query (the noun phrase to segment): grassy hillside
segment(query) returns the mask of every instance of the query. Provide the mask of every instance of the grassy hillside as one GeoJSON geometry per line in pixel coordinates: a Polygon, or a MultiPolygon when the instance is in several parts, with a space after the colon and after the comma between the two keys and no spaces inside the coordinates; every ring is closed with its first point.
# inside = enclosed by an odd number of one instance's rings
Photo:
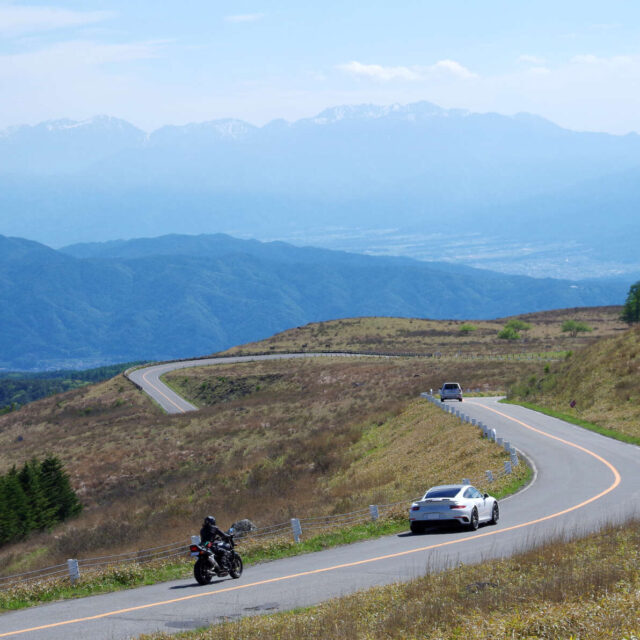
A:
{"type": "Polygon", "coordinates": [[[462,354],[516,354],[524,352],[553,352],[571,350],[590,344],[599,338],[615,335],[627,326],[619,320],[621,307],[587,307],[541,312],[521,315],[516,317],[532,326],[521,334],[521,339],[513,341],[498,338],[498,333],[510,318],[487,321],[468,321],[375,317],[356,318],[309,324],[277,334],[268,339],[235,347],[224,353],[231,354],[298,351],[344,351],[391,353],[441,353],[449,355],[462,354]],[[561,328],[566,319],[586,323],[593,331],[573,337],[561,328]]]}
{"type": "Polygon", "coordinates": [[[376,588],[302,610],[272,615],[251,617],[202,630],[175,635],[159,634],[142,637],[156,640],[174,638],[185,640],[252,640],[262,639],[295,640],[302,638],[322,640],[353,638],[365,640],[419,638],[425,640],[455,639],[490,640],[501,638],[604,640],[614,638],[631,640],[640,636],[640,573],[640,523],[636,521],[572,542],[553,540],[544,546],[507,559],[460,567],[437,575],[428,575],[409,582],[376,588]]]}
{"type": "Polygon", "coordinates": [[[635,327],[612,337],[600,340],[572,354],[565,362],[552,364],[540,375],[527,376],[509,391],[509,399],[532,403],[636,438],[640,438],[640,327],[635,327]],[[575,407],[570,406],[575,401],[575,407]]]}
{"type": "Polygon", "coordinates": [[[224,527],[239,517],[251,517],[260,526],[298,516],[344,512],[355,506],[414,497],[432,483],[482,475],[484,469],[502,467],[503,450],[478,438],[477,429],[462,425],[417,397],[420,391],[439,384],[443,377],[458,377],[464,385],[498,389],[518,379],[524,367],[532,371],[538,364],[510,362],[438,363],[438,368],[424,359],[324,358],[320,360],[249,363],[189,370],[171,374],[172,383],[188,391],[203,407],[199,412],[177,416],[165,416],[148,398],[122,377],[35,402],[0,418],[0,472],[46,451],[61,457],[86,508],[79,519],[0,551],[0,571],[13,572],[44,556],[51,563],[71,557],[147,547],[181,539],[198,530],[204,513],[214,512],[224,527]],[[424,474],[415,472],[416,451],[422,457],[424,474]],[[448,451],[458,452],[449,462],[448,451]]]}

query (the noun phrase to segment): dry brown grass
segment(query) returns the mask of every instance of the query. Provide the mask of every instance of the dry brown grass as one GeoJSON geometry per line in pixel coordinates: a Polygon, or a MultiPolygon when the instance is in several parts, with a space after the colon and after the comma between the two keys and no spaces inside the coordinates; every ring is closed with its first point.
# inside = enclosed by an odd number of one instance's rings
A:
{"type": "Polygon", "coordinates": [[[165,416],[141,393],[122,378],[33,403],[16,412],[0,417],[0,470],[46,452],[57,454],[65,463],[87,509],[77,520],[2,551],[0,565],[6,573],[28,565],[30,550],[45,553],[48,562],[151,546],[187,537],[199,528],[203,513],[213,511],[225,525],[240,517],[253,517],[259,526],[307,515],[340,511],[374,501],[412,497],[430,483],[471,475],[474,469],[496,468],[496,449],[481,442],[473,428],[461,429],[453,419],[424,402],[414,402],[419,392],[439,385],[444,377],[459,378],[463,385],[499,389],[518,377],[523,365],[537,371],[539,364],[489,362],[434,364],[428,360],[325,358],[321,359],[237,364],[175,372],[172,383],[197,393],[204,386],[213,405],[193,414],[165,416]],[[422,448],[425,469],[432,469],[421,478],[400,462],[411,446],[412,437],[422,448]],[[447,449],[444,439],[472,454],[467,467],[442,464],[447,449]],[[384,466],[385,455],[396,460],[398,474],[394,478],[384,466]]]}
{"type": "MultiPolygon", "coordinates": [[[[507,559],[458,568],[405,583],[375,588],[301,611],[250,618],[172,637],[194,640],[247,640],[271,638],[282,640],[297,640],[301,638],[329,640],[348,638],[363,640],[396,639],[460,639],[486,640],[500,638],[514,638],[547,640],[586,639],[634,639],[640,634],[640,522],[636,522],[611,528],[574,542],[550,541],[544,546],[507,559]]],[[[158,634],[144,637],[158,639],[171,637],[158,634]]]]}
{"type": "Polygon", "coordinates": [[[515,400],[524,400],[631,436],[640,437],[640,327],[634,327],[615,336],[601,340],[575,353],[565,362],[551,364],[547,372],[537,376],[526,376],[511,388],[510,396],[515,400]],[[576,404],[573,409],[570,404],[573,400],[576,404]]]}
{"type": "Polygon", "coordinates": [[[265,340],[235,347],[224,353],[231,354],[300,351],[340,351],[389,353],[502,354],[572,350],[601,338],[613,335],[627,327],[619,319],[621,307],[594,307],[546,311],[516,316],[533,326],[522,334],[522,340],[512,342],[496,338],[499,331],[509,318],[486,321],[456,321],[375,317],[346,319],[310,324],[283,332],[265,340]],[[593,328],[593,332],[573,337],[560,331],[564,320],[575,320],[586,323],[593,328]],[[477,330],[466,333],[460,331],[464,324],[472,324],[477,330]]]}

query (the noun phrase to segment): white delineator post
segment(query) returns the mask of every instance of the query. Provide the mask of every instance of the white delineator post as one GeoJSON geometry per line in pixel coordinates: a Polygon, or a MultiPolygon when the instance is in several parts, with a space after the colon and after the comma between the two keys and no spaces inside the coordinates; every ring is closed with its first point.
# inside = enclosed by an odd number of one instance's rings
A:
{"type": "Polygon", "coordinates": [[[511,474],[512,472],[511,462],[509,461],[505,461],[504,464],[504,469],[506,474],[511,474]]]}
{"type": "Polygon", "coordinates": [[[291,524],[292,530],[295,543],[299,543],[302,534],[302,530],[300,520],[297,518],[291,518],[291,524]]]}
{"type": "Polygon", "coordinates": [[[76,559],[68,559],[67,562],[69,574],[70,579],[72,585],[78,580],[80,576],[78,560],[76,559]]]}
{"type": "Polygon", "coordinates": [[[375,522],[379,519],[379,513],[378,506],[376,505],[370,505],[369,507],[371,519],[375,522]]]}
{"type": "Polygon", "coordinates": [[[487,479],[487,480],[489,483],[493,483],[493,474],[491,470],[486,470],[485,472],[487,479]]]}

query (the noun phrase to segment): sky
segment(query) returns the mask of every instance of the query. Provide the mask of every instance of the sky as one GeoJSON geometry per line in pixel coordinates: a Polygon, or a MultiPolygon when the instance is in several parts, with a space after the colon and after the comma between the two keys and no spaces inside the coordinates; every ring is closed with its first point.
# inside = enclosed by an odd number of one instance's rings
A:
{"type": "Polygon", "coordinates": [[[621,134],[640,130],[640,3],[636,0],[553,0],[450,0],[392,3],[387,0],[303,2],[286,0],[221,2],[201,0],[58,0],[38,3],[0,0],[0,128],[63,118],[82,120],[101,113],[122,118],[148,131],[166,124],[181,124],[232,117],[260,125],[277,118],[296,120],[340,104],[403,104],[424,100],[446,107],[511,114],[524,111],[541,115],[567,128],[621,134]]]}

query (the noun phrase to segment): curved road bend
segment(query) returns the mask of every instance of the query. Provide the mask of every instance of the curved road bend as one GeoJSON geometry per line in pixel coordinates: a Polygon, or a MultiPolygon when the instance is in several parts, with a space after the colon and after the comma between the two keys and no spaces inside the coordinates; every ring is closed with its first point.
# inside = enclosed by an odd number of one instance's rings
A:
{"type": "MultiPolygon", "coordinates": [[[[197,410],[198,408],[181,397],[160,380],[161,376],[172,371],[185,368],[207,366],[222,364],[230,364],[263,360],[272,360],[317,357],[352,357],[354,354],[334,353],[297,353],[293,354],[277,354],[246,356],[204,358],[195,360],[176,361],[154,365],[134,370],[126,375],[130,380],[137,384],[169,414],[179,414],[197,410]]],[[[373,357],[368,355],[362,357],[373,357]]]]}
{"type": "Polygon", "coordinates": [[[501,436],[507,438],[534,461],[538,473],[535,482],[519,494],[502,501],[502,517],[497,526],[482,526],[477,532],[455,531],[435,531],[420,535],[401,534],[249,567],[238,581],[226,579],[202,588],[191,579],[171,582],[125,591],[46,605],[0,616],[0,638],[27,638],[37,640],[60,640],[69,638],[122,639],[156,631],[175,632],[229,619],[313,604],[371,586],[407,580],[432,570],[509,555],[537,542],[562,534],[574,535],[598,528],[603,522],[620,521],[640,510],[640,449],[517,406],[499,404],[495,398],[479,398],[464,402],[466,413],[493,426],[501,436]]]}

